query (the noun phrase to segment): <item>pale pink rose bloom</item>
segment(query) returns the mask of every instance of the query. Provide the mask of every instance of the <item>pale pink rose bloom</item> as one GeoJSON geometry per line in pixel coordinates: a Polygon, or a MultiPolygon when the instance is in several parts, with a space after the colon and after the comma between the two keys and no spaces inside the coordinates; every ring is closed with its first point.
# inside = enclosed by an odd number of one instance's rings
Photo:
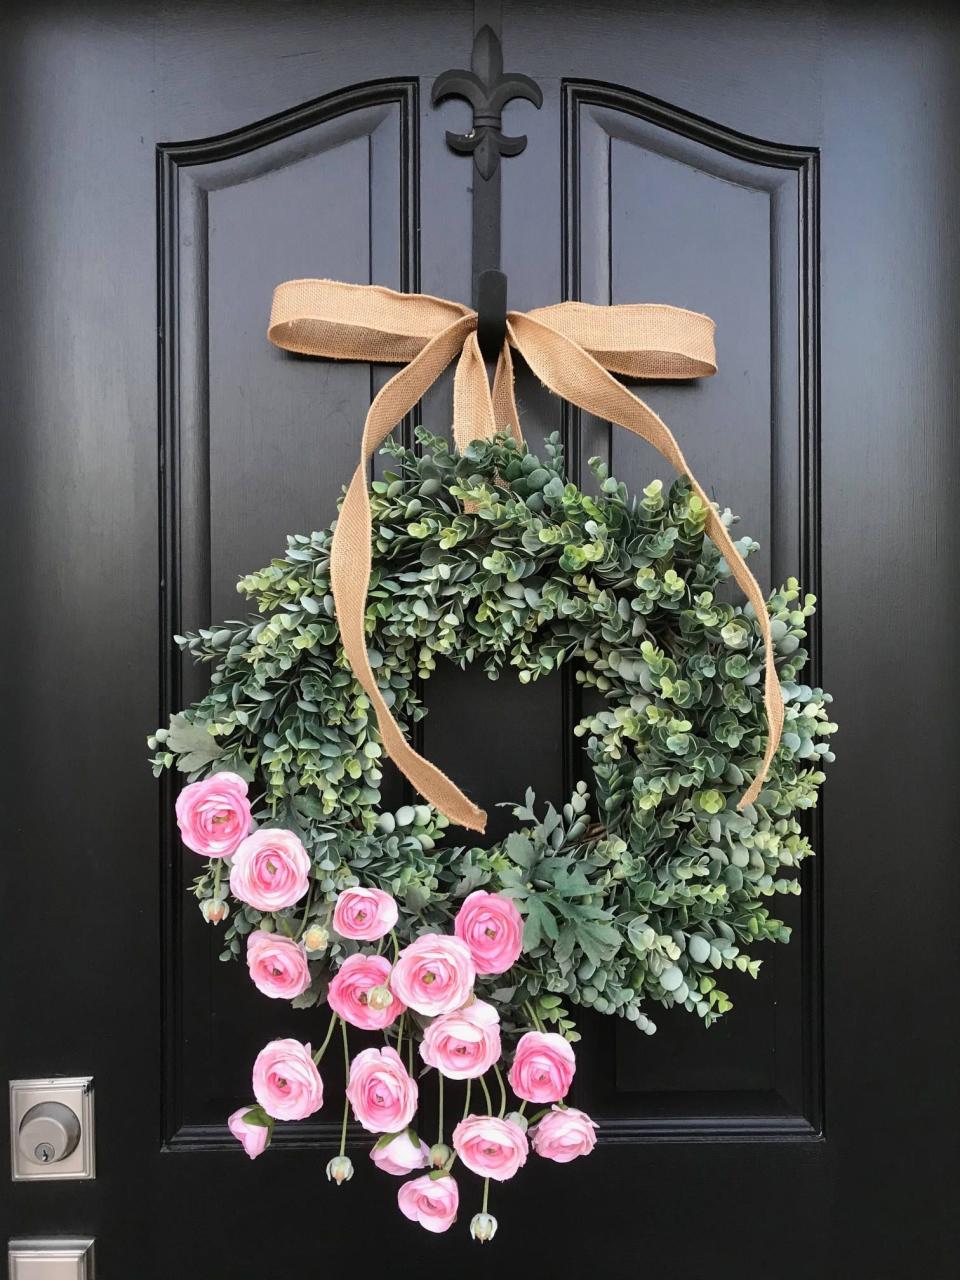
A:
{"type": "Polygon", "coordinates": [[[531,1129],[531,1140],[534,1151],[540,1156],[561,1163],[566,1163],[580,1156],[589,1154],[595,1146],[597,1125],[583,1112],[574,1108],[559,1108],[555,1106],[531,1129]]]}
{"type": "Polygon", "coordinates": [[[576,1069],[575,1055],[569,1043],[560,1034],[531,1031],[524,1034],[518,1043],[508,1078],[512,1090],[521,1099],[540,1104],[558,1101],[568,1092],[576,1069]]]}
{"type": "Polygon", "coordinates": [[[370,990],[388,983],[391,966],[385,957],[372,955],[354,954],[346,959],[330,983],[327,998],[330,1008],[351,1025],[363,1030],[379,1030],[390,1026],[405,1008],[392,992],[389,1005],[383,1009],[374,1008],[368,1001],[370,990]]]}
{"type": "Polygon", "coordinates": [[[481,975],[492,975],[504,973],[519,959],[522,947],[523,920],[512,899],[480,890],[470,894],[464,901],[454,922],[454,931],[469,947],[477,973],[481,975]]]}
{"type": "Polygon", "coordinates": [[[420,1054],[427,1065],[433,1067],[450,1079],[476,1078],[485,1073],[500,1057],[501,1052],[499,1015],[492,1005],[476,999],[462,1008],[434,1019],[425,1029],[420,1047],[420,1054]]]}
{"type": "Polygon", "coordinates": [[[227,1121],[228,1127],[232,1135],[241,1142],[244,1150],[250,1159],[255,1159],[265,1150],[271,1133],[266,1126],[248,1123],[244,1120],[244,1116],[251,1110],[251,1106],[247,1105],[239,1109],[230,1115],[227,1121]]]}
{"type": "Polygon", "coordinates": [[[259,1052],[253,1068],[253,1090],[257,1101],[268,1115],[279,1120],[300,1120],[319,1110],[323,1102],[323,1087],[321,1078],[311,1056],[311,1047],[291,1038],[272,1041],[259,1052]]]}
{"type": "Polygon", "coordinates": [[[458,1186],[452,1176],[446,1175],[437,1179],[426,1176],[403,1183],[398,1190],[398,1204],[402,1213],[410,1220],[418,1223],[432,1233],[442,1233],[449,1229],[456,1219],[459,1202],[458,1186]]]}
{"type": "Polygon", "coordinates": [[[398,905],[390,893],[374,888],[354,887],[339,893],[333,915],[333,927],[340,936],[353,940],[374,941],[389,933],[398,921],[398,905]]]}
{"type": "Polygon", "coordinates": [[[236,897],[261,911],[274,911],[293,905],[307,893],[309,885],[310,858],[300,840],[293,832],[279,829],[261,829],[246,838],[235,852],[230,870],[230,890],[236,897]]]}
{"type": "Polygon", "coordinates": [[[370,1158],[379,1169],[393,1175],[406,1175],[416,1170],[429,1167],[429,1149],[426,1143],[419,1139],[416,1143],[412,1140],[409,1131],[405,1130],[393,1136],[382,1145],[375,1145],[370,1152],[370,1158]]]}
{"type": "Polygon", "coordinates": [[[237,774],[224,771],[184,787],[176,801],[176,816],[183,842],[188,848],[206,857],[223,857],[232,855],[250,831],[251,821],[251,807],[247,795],[247,782],[237,774]]]}
{"type": "Polygon", "coordinates": [[[462,1006],[471,995],[476,973],[469,949],[461,939],[437,934],[427,934],[418,938],[401,952],[394,965],[390,981],[391,988],[406,1006],[425,1016],[435,1016],[450,1012],[462,1006]]]}
{"type": "Polygon", "coordinates": [[[406,1128],[412,1121],[417,1109],[418,1085],[408,1074],[396,1050],[390,1047],[381,1049],[369,1048],[362,1051],[351,1062],[346,1094],[358,1122],[368,1131],[378,1133],[396,1133],[406,1128]]]}
{"type": "Polygon", "coordinates": [[[517,1124],[507,1120],[485,1115],[470,1115],[458,1123],[453,1133],[453,1146],[465,1166],[479,1176],[504,1181],[512,1177],[525,1162],[528,1154],[528,1141],[525,1133],[517,1124]]]}
{"type": "Polygon", "coordinates": [[[274,933],[258,930],[248,934],[246,956],[248,968],[253,982],[261,992],[270,997],[292,999],[303,993],[310,985],[311,980],[305,951],[298,943],[274,933]]]}

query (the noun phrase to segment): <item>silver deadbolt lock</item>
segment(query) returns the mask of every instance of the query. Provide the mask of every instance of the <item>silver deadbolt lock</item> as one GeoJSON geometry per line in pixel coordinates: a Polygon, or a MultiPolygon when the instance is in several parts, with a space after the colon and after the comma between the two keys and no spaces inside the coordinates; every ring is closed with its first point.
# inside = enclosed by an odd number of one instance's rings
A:
{"type": "Polygon", "coordinates": [[[46,1101],[34,1105],[25,1113],[20,1122],[18,1138],[18,1147],[25,1159],[41,1164],[50,1164],[66,1159],[75,1151],[80,1139],[81,1127],[79,1118],[69,1106],[57,1101],[46,1101]]]}
{"type": "Polygon", "coordinates": [[[94,1138],[93,1083],[91,1077],[61,1078],[18,1080],[10,1082],[10,1124],[12,1176],[15,1180],[94,1178],[94,1138]]]}

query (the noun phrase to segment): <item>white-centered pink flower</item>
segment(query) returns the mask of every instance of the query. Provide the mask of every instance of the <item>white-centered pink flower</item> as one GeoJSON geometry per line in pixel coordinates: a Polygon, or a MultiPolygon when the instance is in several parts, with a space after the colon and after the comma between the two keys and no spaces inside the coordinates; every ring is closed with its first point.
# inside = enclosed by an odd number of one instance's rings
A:
{"type": "Polygon", "coordinates": [[[230,874],[230,888],[235,897],[259,910],[269,912],[293,905],[307,893],[309,885],[310,858],[299,838],[291,831],[280,829],[261,829],[244,839],[234,854],[230,874]]]}
{"type": "Polygon", "coordinates": [[[258,1103],[268,1115],[279,1120],[300,1120],[319,1110],[323,1102],[323,1087],[321,1078],[312,1058],[310,1047],[292,1038],[273,1040],[260,1051],[253,1067],[253,1091],[258,1103]]]}
{"type": "Polygon", "coordinates": [[[478,975],[494,975],[504,973],[516,963],[521,953],[523,926],[522,918],[514,902],[506,897],[480,890],[469,894],[461,906],[454,923],[454,933],[468,945],[478,975]]]}
{"type": "Polygon", "coordinates": [[[246,959],[252,981],[262,993],[272,998],[292,999],[300,995],[309,987],[311,980],[306,954],[302,946],[292,940],[279,935],[261,930],[249,933],[247,940],[246,959]]]}
{"type": "Polygon", "coordinates": [[[481,1000],[474,1000],[456,1011],[436,1017],[424,1030],[419,1052],[427,1065],[433,1067],[450,1079],[476,1078],[483,1074],[500,1058],[501,1050],[499,1015],[493,1006],[481,1000]]]}
{"type": "Polygon", "coordinates": [[[390,982],[391,989],[406,1006],[425,1016],[436,1016],[453,1011],[463,1005],[471,995],[476,972],[468,946],[460,938],[428,933],[420,937],[401,951],[393,967],[390,982]]]}
{"type": "Polygon", "coordinates": [[[414,1140],[409,1130],[405,1130],[375,1144],[370,1153],[370,1158],[379,1169],[389,1174],[405,1176],[409,1173],[429,1167],[429,1149],[426,1143],[419,1139],[414,1140]]]}
{"type": "Polygon", "coordinates": [[[236,773],[224,771],[212,775],[204,780],[187,785],[180,793],[175,804],[177,820],[183,842],[190,850],[207,857],[223,857],[232,855],[251,830],[251,806],[247,797],[248,783],[236,773]]]}
{"type": "Polygon", "coordinates": [[[524,1034],[518,1043],[508,1077],[511,1089],[521,1099],[541,1104],[559,1101],[569,1090],[576,1068],[575,1054],[568,1041],[557,1033],[545,1033],[532,1031],[524,1034]]]}
{"type": "Polygon", "coordinates": [[[406,1128],[412,1121],[417,1109],[418,1086],[407,1072],[396,1050],[390,1047],[381,1049],[369,1048],[362,1051],[351,1062],[346,1094],[358,1122],[368,1131],[378,1133],[396,1133],[406,1128]]]}
{"type": "Polygon", "coordinates": [[[486,1115],[470,1115],[458,1123],[453,1133],[453,1146],[465,1166],[479,1176],[501,1181],[511,1178],[526,1161],[528,1153],[528,1141],[525,1132],[516,1124],[508,1120],[486,1115]]]}
{"type": "Polygon", "coordinates": [[[358,954],[348,957],[330,982],[327,998],[331,1009],[351,1025],[363,1030],[380,1030],[392,1024],[404,1009],[402,1002],[388,989],[389,1003],[381,1009],[369,1001],[370,994],[375,988],[386,987],[392,966],[384,956],[358,954]]]}
{"type": "Polygon", "coordinates": [[[398,1189],[398,1204],[401,1211],[409,1220],[416,1222],[430,1232],[441,1233],[449,1229],[456,1219],[459,1203],[458,1187],[453,1177],[449,1175],[434,1179],[427,1175],[404,1183],[398,1189]]]}
{"type": "Polygon", "coordinates": [[[374,888],[355,887],[342,891],[337,899],[333,915],[333,927],[340,936],[351,940],[376,941],[390,932],[398,921],[398,907],[394,898],[387,892],[374,888]]]}
{"type": "Polygon", "coordinates": [[[534,1151],[541,1157],[560,1163],[567,1163],[580,1156],[590,1154],[595,1146],[597,1125],[584,1112],[574,1108],[560,1108],[555,1106],[531,1129],[531,1141],[534,1151]]]}
{"type": "Polygon", "coordinates": [[[227,1123],[229,1131],[242,1145],[245,1152],[250,1159],[256,1159],[266,1149],[270,1136],[270,1131],[267,1126],[248,1122],[245,1117],[252,1109],[249,1104],[232,1113],[228,1118],[227,1123]]]}

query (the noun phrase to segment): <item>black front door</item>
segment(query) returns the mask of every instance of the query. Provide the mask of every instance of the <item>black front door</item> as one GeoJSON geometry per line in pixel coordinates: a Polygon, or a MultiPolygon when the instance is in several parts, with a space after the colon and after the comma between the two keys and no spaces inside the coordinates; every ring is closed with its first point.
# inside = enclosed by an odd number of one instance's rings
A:
{"type": "MultiPolygon", "coordinates": [[[[515,1276],[658,1274],[682,1277],[937,1277],[951,1275],[953,1167],[945,1125],[955,1098],[949,1054],[957,970],[950,708],[956,432],[953,345],[960,303],[955,225],[960,183],[953,139],[960,21],[923,2],[901,12],[851,3],[495,4],[101,2],[79,8],[51,3],[6,6],[3,32],[2,435],[5,526],[3,1060],[8,1077],[95,1076],[97,1180],[13,1185],[2,1198],[5,1236],[95,1235],[100,1274],[117,1280],[434,1270],[515,1276]],[[474,166],[444,139],[471,126],[465,102],[430,103],[436,76],[468,62],[475,30],[489,21],[502,36],[507,69],[534,78],[544,103],[511,102],[503,126],[529,143],[502,167],[502,263],[517,310],[567,299],[664,302],[708,313],[717,323],[720,374],[705,384],[648,388],[708,489],[761,545],[753,567],[765,589],[795,573],[820,599],[811,678],[835,694],[839,757],[810,830],[820,857],[804,869],[804,897],[785,906],[794,941],[767,954],[760,980],[733,979],[737,1009],[710,1031],[685,1014],[654,1011],[655,1036],[608,1018],[587,1019],[574,1100],[600,1121],[602,1145],[588,1162],[538,1169],[500,1197],[498,1239],[483,1252],[459,1230],[429,1238],[396,1215],[395,1186],[366,1170],[337,1190],[322,1175],[337,1142],[335,1117],[292,1130],[262,1161],[245,1161],[223,1122],[249,1095],[249,1062],[272,1035],[316,1036],[317,1011],[292,1011],[260,998],[185,896],[191,872],[146,761],[145,735],[204,690],[207,672],[182,665],[170,635],[238,615],[235,581],[282,550],[287,533],[323,528],[356,461],[361,422],[386,369],[286,357],[264,340],[272,288],[289,277],[330,277],[471,301],[474,166]]],[[[527,687],[448,669],[429,681],[423,750],[490,812],[528,786],[558,802],[578,775],[570,690],[558,676],[527,687]]],[[[631,436],[568,410],[520,367],[517,390],[529,443],[561,430],[575,480],[598,453],[635,493],[667,466],[631,436]]],[[[450,377],[426,396],[421,421],[443,433],[450,420],[450,377]]]]}

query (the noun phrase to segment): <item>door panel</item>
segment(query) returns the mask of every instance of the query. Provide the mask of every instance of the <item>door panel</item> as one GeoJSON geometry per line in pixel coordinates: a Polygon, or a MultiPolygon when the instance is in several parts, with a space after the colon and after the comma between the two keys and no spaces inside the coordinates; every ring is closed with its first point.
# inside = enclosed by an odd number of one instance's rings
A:
{"type": "MultiPolygon", "coordinates": [[[[8,1187],[0,1213],[6,1234],[91,1233],[104,1276],[247,1280],[284,1262],[366,1272],[411,1255],[465,1275],[606,1275],[649,1265],[690,1277],[947,1277],[956,1259],[955,1176],[943,1138],[958,1104],[945,1046],[957,1038],[952,795],[956,529],[948,514],[958,479],[952,345],[960,310],[956,220],[960,167],[953,141],[960,18],[923,0],[904,14],[857,3],[622,4],[220,0],[98,0],[82,8],[35,0],[0,14],[0,120],[8,180],[0,189],[2,476],[8,551],[4,564],[5,856],[2,1015],[7,1075],[95,1074],[99,1173],[95,1183],[8,1187]],[[303,1030],[312,1017],[261,999],[184,895],[193,868],[174,837],[170,787],[152,783],[142,741],[167,712],[201,693],[208,673],[181,666],[171,633],[237,614],[236,576],[269,561],[289,533],[326,524],[353,464],[366,405],[390,371],[287,357],[264,340],[271,289],[282,278],[323,275],[469,299],[472,165],[446,148],[443,132],[470,127],[465,103],[429,104],[434,77],[467,61],[474,28],[484,20],[500,27],[507,67],[537,79],[544,105],[508,104],[504,131],[528,134],[527,151],[503,163],[503,258],[513,307],[528,308],[560,299],[662,301],[709,312],[718,322],[719,375],[698,385],[637,387],[676,432],[699,477],[763,545],[755,563],[765,585],[793,573],[821,596],[811,677],[835,692],[842,735],[813,838],[791,947],[768,950],[759,982],[737,981],[733,1014],[708,1032],[686,1014],[660,1015],[652,1038],[595,1018],[581,1048],[576,1101],[602,1120],[603,1145],[588,1163],[534,1169],[498,1198],[496,1254],[476,1250],[462,1232],[426,1239],[395,1213],[396,1184],[372,1176],[357,1143],[355,1181],[337,1191],[321,1177],[336,1119],[290,1128],[271,1155],[251,1166],[227,1137],[222,1118],[247,1095],[249,1063],[266,1037],[303,1030]]],[[[447,668],[430,680],[420,744],[484,805],[516,798],[527,783],[557,801],[580,775],[577,686],[560,676],[526,688],[447,668]]],[[[588,484],[587,458],[599,453],[632,488],[668,471],[640,442],[559,404],[521,367],[517,390],[528,440],[561,430],[573,474],[588,484]]],[[[417,419],[442,432],[450,420],[450,377],[429,393],[417,419]]]]}
{"type": "MultiPolygon", "coordinates": [[[[265,342],[267,302],[276,282],[310,273],[407,289],[416,275],[417,82],[390,81],[345,91],[219,139],[161,147],[159,154],[161,391],[164,419],[161,489],[165,518],[163,611],[158,639],[166,700],[160,720],[205,692],[210,672],[182,658],[171,637],[243,611],[236,580],[281,552],[288,532],[316,529],[332,520],[340,487],[356,465],[357,434],[379,374],[364,365],[288,359],[265,342]]],[[[221,947],[214,931],[197,930],[195,902],[186,895],[194,868],[185,860],[170,810],[176,779],[165,778],[163,804],[167,918],[163,955],[165,1010],[165,1139],[174,1145],[230,1141],[222,1109],[249,1089],[248,1066],[259,1046],[276,1034],[303,1030],[296,1014],[263,1005],[217,958],[221,947]]]]}
{"type": "MultiPolygon", "coordinates": [[[[739,530],[761,542],[751,561],[762,582],[780,583],[793,572],[818,596],[818,477],[808,464],[818,453],[819,423],[815,410],[818,369],[817,155],[814,151],[752,140],[678,109],[611,85],[567,82],[564,94],[568,295],[601,304],[664,299],[711,315],[717,323],[719,376],[700,383],[639,387],[680,437],[684,451],[713,496],[743,517],[739,530]]],[[[727,1020],[708,1037],[680,1013],[660,1014],[663,1034],[643,1043],[626,1027],[618,1030],[616,1088],[615,1116],[623,1133],[751,1133],[817,1134],[821,1116],[819,1042],[819,903],[816,878],[810,875],[803,903],[783,903],[783,916],[794,929],[793,945],[765,956],[762,983],[733,982],[733,995],[741,1016],[727,1020]]],[[[659,455],[627,433],[573,413],[571,430],[581,432],[581,481],[586,450],[600,455],[634,493],[656,475],[669,479],[659,455]]],[[[814,847],[824,852],[820,829],[813,824],[814,847]]],[[[815,657],[806,679],[819,681],[815,657]]],[[[816,654],[816,621],[810,647],[816,654]]]]}

